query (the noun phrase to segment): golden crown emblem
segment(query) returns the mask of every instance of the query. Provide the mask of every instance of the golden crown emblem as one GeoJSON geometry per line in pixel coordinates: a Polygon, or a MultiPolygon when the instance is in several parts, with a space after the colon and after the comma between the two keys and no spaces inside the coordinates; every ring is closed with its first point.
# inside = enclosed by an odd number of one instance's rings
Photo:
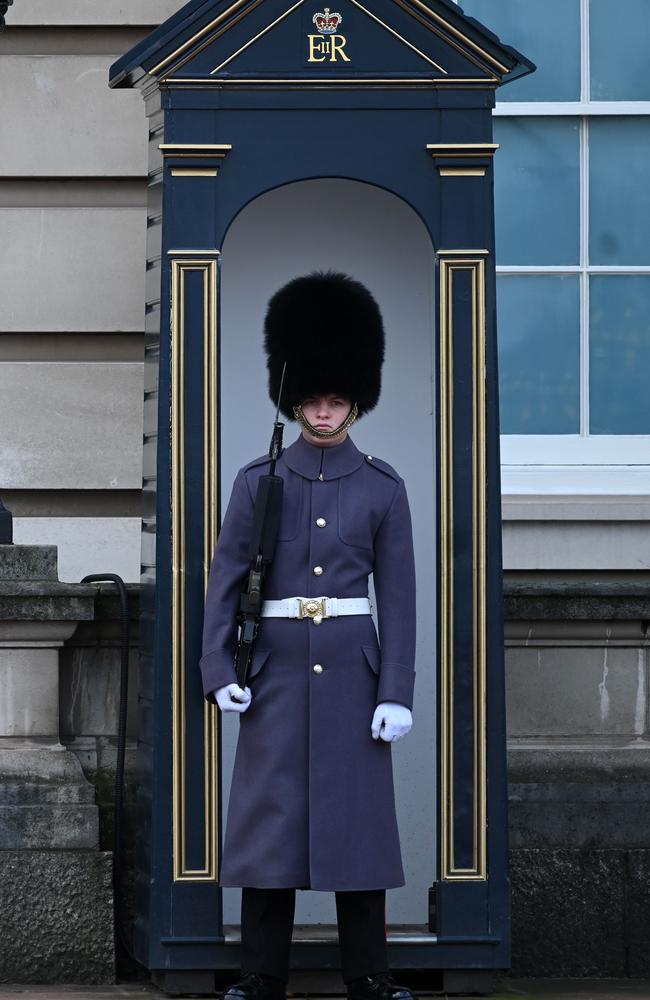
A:
{"type": "Polygon", "coordinates": [[[337,12],[330,12],[329,7],[325,7],[324,12],[318,12],[314,15],[312,20],[319,33],[324,34],[334,34],[337,30],[343,19],[341,14],[337,12]]]}

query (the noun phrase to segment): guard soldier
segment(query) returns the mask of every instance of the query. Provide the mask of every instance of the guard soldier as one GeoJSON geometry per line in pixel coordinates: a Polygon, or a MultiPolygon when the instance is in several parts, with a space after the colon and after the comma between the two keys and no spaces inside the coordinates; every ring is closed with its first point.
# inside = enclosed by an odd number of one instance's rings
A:
{"type": "Polygon", "coordinates": [[[357,450],[347,432],[353,421],[375,407],[380,394],[385,335],[379,308],[367,288],[346,275],[326,271],[296,278],[272,296],[264,325],[270,396],[277,405],[284,362],[286,373],[280,406],[284,415],[299,422],[303,431],[277,461],[277,474],[284,479],[283,506],[275,554],[265,585],[261,627],[245,689],[235,681],[236,614],[249,565],[248,549],[257,482],[270,468],[267,455],[239,470],[220,533],[207,591],[202,666],[204,695],[223,710],[241,713],[220,878],[221,886],[242,887],[242,979],[225,993],[226,1000],[281,1000],[285,997],[296,888],[335,891],[342,973],[350,1000],[412,1000],[412,994],[389,976],[385,932],[385,890],[404,885],[395,809],[390,744],[411,730],[415,646],[415,574],[410,514],[403,480],[389,464],[357,450]],[[368,576],[374,575],[379,637],[375,629],[368,597],[368,576]]]}

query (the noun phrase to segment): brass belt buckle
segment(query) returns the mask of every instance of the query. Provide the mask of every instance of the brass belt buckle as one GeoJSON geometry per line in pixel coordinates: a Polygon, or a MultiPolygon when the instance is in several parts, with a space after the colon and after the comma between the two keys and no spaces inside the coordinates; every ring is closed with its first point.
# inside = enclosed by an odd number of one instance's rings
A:
{"type": "Polygon", "coordinates": [[[298,616],[301,620],[306,617],[311,618],[316,625],[320,624],[324,618],[328,617],[325,612],[325,598],[314,598],[308,599],[300,598],[299,605],[299,612],[298,616]]]}

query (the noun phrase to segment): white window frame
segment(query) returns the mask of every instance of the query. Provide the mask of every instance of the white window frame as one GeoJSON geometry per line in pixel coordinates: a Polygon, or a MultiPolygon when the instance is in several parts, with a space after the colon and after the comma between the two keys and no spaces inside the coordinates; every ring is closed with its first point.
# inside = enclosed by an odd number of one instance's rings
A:
{"type": "Polygon", "coordinates": [[[495,117],[547,117],[570,116],[580,121],[580,264],[573,266],[496,266],[498,275],[578,275],[580,287],[580,433],[575,435],[501,435],[502,490],[505,495],[535,494],[590,495],[636,495],[650,493],[650,435],[589,435],[589,278],[596,274],[619,275],[650,274],[650,266],[591,266],[589,261],[589,124],[592,117],[650,116],[650,101],[631,101],[591,102],[590,94],[589,0],[581,0],[581,100],[572,102],[499,102],[493,112],[495,117]]]}

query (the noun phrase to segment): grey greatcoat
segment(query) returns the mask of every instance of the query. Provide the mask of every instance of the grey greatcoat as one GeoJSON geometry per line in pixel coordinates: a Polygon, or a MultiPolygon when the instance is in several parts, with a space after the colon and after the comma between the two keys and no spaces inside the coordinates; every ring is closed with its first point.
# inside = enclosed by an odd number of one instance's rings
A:
{"type": "MultiPolygon", "coordinates": [[[[253,702],[241,717],[219,884],[265,888],[295,887],[322,890],[360,890],[398,887],[404,883],[395,810],[390,743],[371,739],[371,721],[376,705],[387,700],[412,706],[415,644],[415,576],[410,512],[403,481],[389,465],[358,450],[349,437],[329,449],[311,445],[301,436],[284,451],[275,471],[284,478],[284,505],[277,549],[264,594],[266,600],[293,597],[368,597],[368,575],[374,573],[380,639],[370,615],[340,616],[315,624],[309,619],[263,618],[249,682],[253,702]]],[[[208,586],[201,666],[205,696],[234,680],[235,616],[248,567],[247,554],[257,479],[269,471],[269,459],[263,456],[239,471],[219,537],[208,586]]]]}

